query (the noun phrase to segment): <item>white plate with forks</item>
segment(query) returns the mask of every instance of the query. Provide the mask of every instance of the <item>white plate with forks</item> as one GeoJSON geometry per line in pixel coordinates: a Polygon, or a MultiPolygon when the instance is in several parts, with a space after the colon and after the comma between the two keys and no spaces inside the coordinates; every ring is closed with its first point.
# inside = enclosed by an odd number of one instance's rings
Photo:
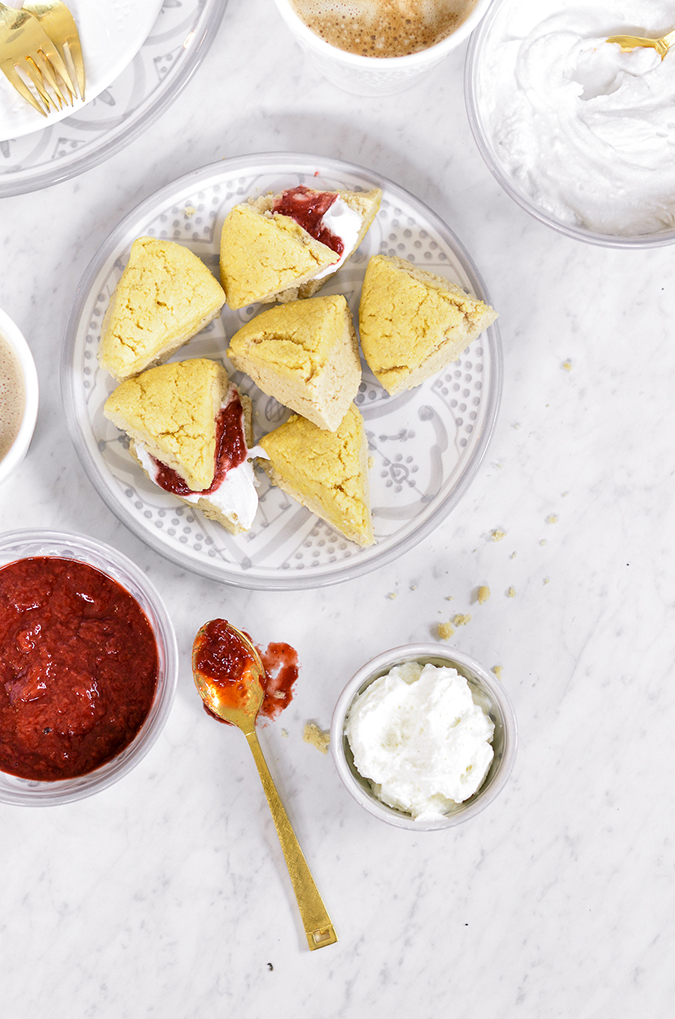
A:
{"type": "Polygon", "coordinates": [[[106,0],[105,4],[97,0],[68,0],[67,4],[75,20],[80,37],[86,74],[86,101],[75,100],[74,105],[53,112],[46,118],[33,108],[17,93],[4,76],[0,72],[0,141],[19,138],[62,120],[94,99],[115,80],[133,59],[144,43],[157,19],[163,0],[106,0]]]}

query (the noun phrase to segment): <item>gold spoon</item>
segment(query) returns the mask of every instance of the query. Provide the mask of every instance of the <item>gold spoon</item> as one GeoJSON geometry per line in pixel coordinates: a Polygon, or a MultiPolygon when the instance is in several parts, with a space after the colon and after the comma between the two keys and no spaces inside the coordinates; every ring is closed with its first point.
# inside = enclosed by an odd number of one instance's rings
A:
{"type": "Polygon", "coordinates": [[[338,939],[270,774],[255,731],[256,718],[262,704],[264,693],[260,680],[264,673],[264,667],[256,649],[244,634],[226,620],[213,620],[201,627],[193,643],[192,664],[194,680],[199,693],[208,709],[219,718],[236,726],[244,733],[254,757],[289,871],[310,950],[316,949],[335,943],[338,939]]]}
{"type": "Polygon", "coordinates": [[[675,30],[660,38],[654,39],[622,35],[613,36],[605,40],[609,43],[615,43],[619,45],[623,51],[629,52],[638,47],[653,47],[663,60],[669,49],[675,42],[675,30]]]}

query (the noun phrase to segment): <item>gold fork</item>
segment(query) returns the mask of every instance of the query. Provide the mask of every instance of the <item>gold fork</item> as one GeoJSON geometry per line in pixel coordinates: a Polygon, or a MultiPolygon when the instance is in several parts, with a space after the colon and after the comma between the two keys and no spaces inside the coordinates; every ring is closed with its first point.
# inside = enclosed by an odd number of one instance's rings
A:
{"type": "Polygon", "coordinates": [[[662,37],[655,39],[645,38],[623,35],[613,36],[607,39],[607,43],[615,43],[619,45],[623,51],[629,52],[638,47],[653,47],[663,60],[669,49],[675,42],[675,31],[673,31],[662,37]]]}
{"type": "Polygon", "coordinates": [[[65,65],[52,41],[36,19],[26,10],[9,8],[0,2],[0,69],[20,95],[46,118],[51,108],[62,109],[64,104],[73,105],[75,86],[65,65]],[[36,97],[26,83],[20,72],[25,74],[35,89],[36,97]],[[56,76],[61,79],[64,89],[58,84],[56,76]]]}
{"type": "Polygon", "coordinates": [[[79,34],[71,12],[62,0],[29,0],[23,4],[23,9],[30,12],[39,22],[56,47],[62,59],[67,66],[72,80],[77,82],[79,96],[83,101],[85,97],[85,73],[79,34]]]}

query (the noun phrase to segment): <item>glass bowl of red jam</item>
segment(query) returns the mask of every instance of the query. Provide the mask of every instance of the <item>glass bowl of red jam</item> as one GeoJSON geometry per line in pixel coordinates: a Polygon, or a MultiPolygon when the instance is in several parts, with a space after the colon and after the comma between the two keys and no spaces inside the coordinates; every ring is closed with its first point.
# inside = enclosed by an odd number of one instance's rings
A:
{"type": "Polygon", "coordinates": [[[28,806],[58,805],[92,795],[122,778],[145,756],[164,727],[172,702],[177,681],[178,655],[174,629],[163,602],[143,572],[120,552],[94,539],[73,534],[42,530],[21,530],[0,537],[0,802],[28,806]]]}

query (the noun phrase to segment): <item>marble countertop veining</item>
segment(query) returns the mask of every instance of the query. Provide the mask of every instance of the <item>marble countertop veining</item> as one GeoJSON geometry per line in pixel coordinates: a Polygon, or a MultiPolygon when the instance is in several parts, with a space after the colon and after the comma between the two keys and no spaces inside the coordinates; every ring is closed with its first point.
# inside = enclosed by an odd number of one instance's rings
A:
{"type": "Polygon", "coordinates": [[[672,1007],[673,877],[675,582],[673,503],[675,479],[675,291],[672,248],[622,252],[576,243],[532,220],[502,192],[485,167],[469,132],[463,101],[464,46],[411,91],[379,100],[348,96],[321,79],[306,63],[268,0],[232,0],[204,63],[170,109],[141,136],[103,165],[50,189],[0,201],[0,305],[24,331],[37,361],[43,401],[31,451],[19,472],[0,492],[0,528],[47,526],[82,532],[111,543],[135,560],[162,592],[176,629],[182,657],[177,696],[166,729],[140,766],[112,788],[74,805],[32,810],[0,805],[0,1011],[10,1019],[105,1019],[259,1017],[505,1016],[525,1019],[666,1017],[672,1007]],[[266,151],[301,151],[341,158],[382,173],[425,201],[457,234],[477,264],[499,314],[505,359],[503,401],[491,446],[469,491],[443,524],[415,548],[379,571],[341,585],[287,595],[233,589],[185,572],[147,547],[113,517],[87,479],[66,431],[57,379],[61,342],[78,280],[110,230],[145,197],[191,169],[225,157],[266,151]],[[436,626],[460,612],[472,615],[452,640],[490,668],[499,664],[519,722],[520,747],[512,779],[492,807],[464,826],[426,834],[385,827],[351,801],[328,758],[301,739],[307,719],[327,729],[338,692],[356,669],[373,655],[403,642],[436,639],[436,626]],[[341,940],[337,945],[309,954],[270,816],[243,738],[208,721],[192,686],[188,651],[199,624],[217,615],[227,616],[264,642],[286,640],[300,652],[301,672],[295,699],[281,719],[260,731],[271,769],[341,940]],[[491,599],[478,605],[475,590],[487,583],[491,599]]]}

